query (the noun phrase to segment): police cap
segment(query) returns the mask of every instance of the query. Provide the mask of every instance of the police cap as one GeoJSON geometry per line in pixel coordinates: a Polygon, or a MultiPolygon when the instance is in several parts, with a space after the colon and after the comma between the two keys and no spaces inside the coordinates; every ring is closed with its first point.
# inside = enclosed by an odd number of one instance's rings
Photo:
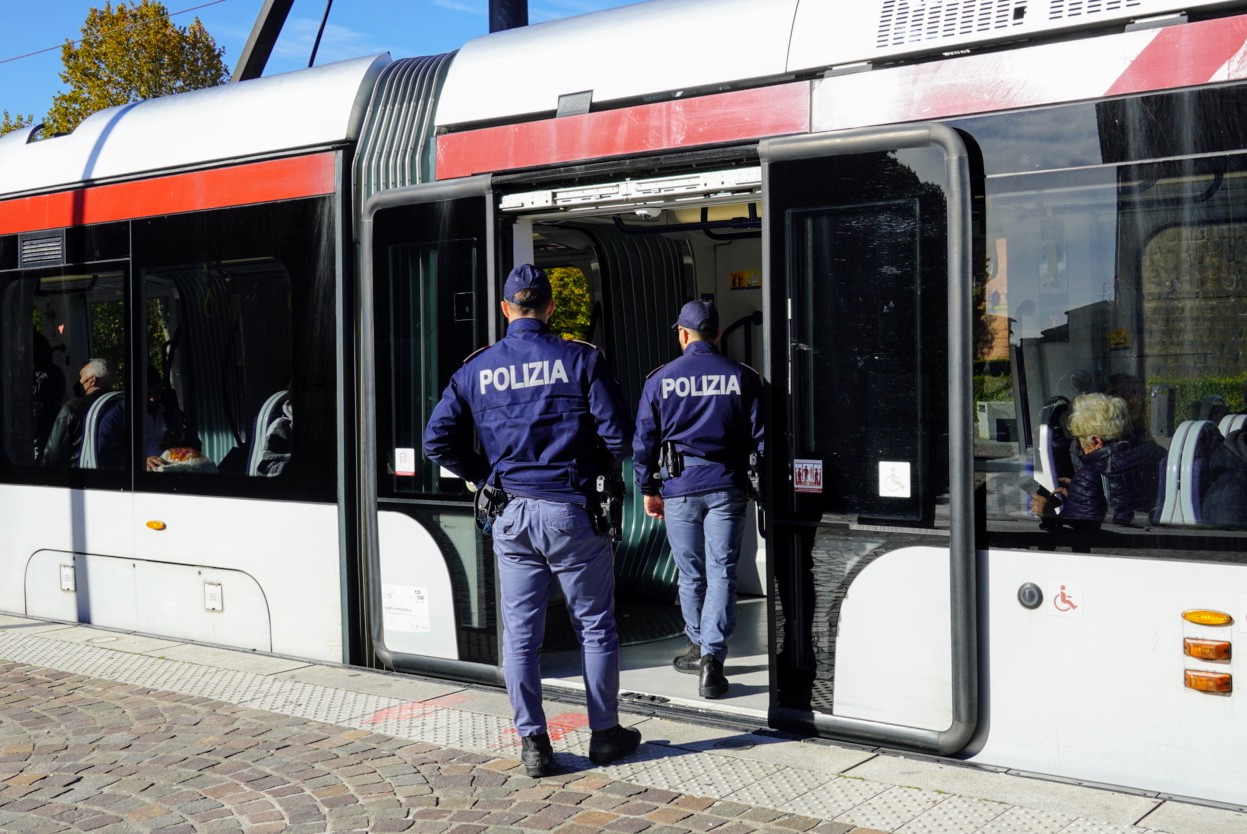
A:
{"type": "Polygon", "coordinates": [[[673,325],[672,330],[682,327],[706,336],[715,336],[719,331],[719,318],[717,310],[713,302],[701,300],[693,300],[688,302],[682,307],[677,322],[673,325]]]}
{"type": "Polygon", "coordinates": [[[511,303],[526,307],[539,307],[549,301],[552,297],[551,285],[545,272],[532,264],[519,264],[511,271],[506,280],[504,288],[504,298],[511,303]]]}

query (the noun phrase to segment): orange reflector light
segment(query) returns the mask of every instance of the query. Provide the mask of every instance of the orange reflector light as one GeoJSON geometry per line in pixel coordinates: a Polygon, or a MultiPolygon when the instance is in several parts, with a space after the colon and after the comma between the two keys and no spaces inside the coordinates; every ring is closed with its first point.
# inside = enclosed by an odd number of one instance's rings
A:
{"type": "Polygon", "coordinates": [[[1203,660],[1215,661],[1220,660],[1229,660],[1231,656],[1231,645],[1229,641],[1222,641],[1194,638],[1184,638],[1184,653],[1188,656],[1203,660]]]}
{"type": "Polygon", "coordinates": [[[147,522],[146,521],[146,526],[150,529],[158,531],[166,529],[166,525],[164,522],[157,520],[152,520],[147,522]]]}
{"type": "Polygon", "coordinates": [[[1193,623],[1204,625],[1210,625],[1217,626],[1233,624],[1233,617],[1229,614],[1218,611],[1206,609],[1192,609],[1183,612],[1182,617],[1186,620],[1193,623]]]}
{"type": "Polygon", "coordinates": [[[1185,670],[1185,686],[1200,691],[1218,693],[1228,693],[1232,691],[1232,680],[1230,674],[1224,673],[1190,670],[1185,670]]]}

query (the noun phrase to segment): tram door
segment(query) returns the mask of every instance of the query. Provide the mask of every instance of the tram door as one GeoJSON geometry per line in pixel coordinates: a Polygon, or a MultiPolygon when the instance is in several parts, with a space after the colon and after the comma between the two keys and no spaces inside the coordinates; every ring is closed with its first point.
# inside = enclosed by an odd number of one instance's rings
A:
{"type": "Polygon", "coordinates": [[[947,753],[962,748],[973,728],[975,683],[969,396],[970,202],[968,154],[958,134],[938,125],[775,140],[762,143],[766,227],[763,241],[773,342],[770,467],[773,628],[772,725],[828,735],[889,742],[947,753]]]}
{"type": "Polygon", "coordinates": [[[376,655],[390,668],[500,683],[493,552],[475,524],[472,497],[465,482],[427,460],[422,453],[421,435],[448,379],[468,355],[490,341],[498,326],[491,196],[486,177],[385,192],[364,208],[360,333],[361,431],[361,547],[367,578],[371,635],[376,655]]]}

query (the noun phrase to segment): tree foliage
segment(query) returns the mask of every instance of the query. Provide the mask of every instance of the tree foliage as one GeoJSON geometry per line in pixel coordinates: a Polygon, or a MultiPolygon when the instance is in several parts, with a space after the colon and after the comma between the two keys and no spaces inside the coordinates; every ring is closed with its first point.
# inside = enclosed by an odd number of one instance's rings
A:
{"type": "Polygon", "coordinates": [[[1,117],[0,122],[0,136],[20,128],[28,126],[34,123],[34,119],[33,115],[28,115],[24,116],[20,114],[13,116],[6,108],[0,112],[1,117]]]}
{"type": "Polygon", "coordinates": [[[164,4],[152,0],[141,0],[128,6],[127,2],[91,9],[81,31],[83,36],[76,44],[68,40],[62,48],[63,71],[59,76],[69,89],[56,95],[44,123],[47,134],[68,133],[89,115],[103,109],[190,90],[216,86],[228,80],[228,72],[223,60],[224,53],[197,18],[187,27],[175,27],[164,4]]]}
{"type": "Polygon", "coordinates": [[[550,283],[556,306],[549,323],[551,329],[565,338],[583,340],[587,338],[591,321],[591,309],[592,303],[588,280],[581,270],[575,267],[554,267],[546,270],[550,283]]]}

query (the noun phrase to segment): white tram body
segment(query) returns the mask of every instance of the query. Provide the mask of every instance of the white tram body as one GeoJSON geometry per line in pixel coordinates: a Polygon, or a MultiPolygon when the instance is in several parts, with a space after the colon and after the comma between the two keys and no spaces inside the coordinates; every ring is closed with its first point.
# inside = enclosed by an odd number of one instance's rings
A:
{"type": "MultiPolygon", "coordinates": [[[[503,333],[495,308],[502,275],[521,259],[574,273],[594,306],[582,318],[635,401],[645,372],[671,357],[668,322],[686,297],[714,297],[732,328],[723,350],[758,367],[771,387],[766,509],[742,560],[740,593],[759,601],[764,696],[711,706],[670,695],[677,706],[828,736],[924,750],[973,763],[1247,807],[1247,714],[1232,646],[1247,628],[1247,548],[1239,521],[1215,516],[1212,475],[1236,442],[1247,361],[1240,321],[1247,307],[1247,147],[1239,115],[1247,89],[1247,6],[1218,2],[1023,0],[833,3],[804,0],[655,0],[477,38],[450,55],[398,60],[376,56],[100,111],[67,136],[42,138],[28,128],[0,137],[0,412],[1,611],[301,657],[499,683],[498,624],[489,544],[476,529],[465,485],[423,461],[418,442],[430,407],[461,357],[503,333]],[[1128,486],[1104,477],[1102,522],[1032,516],[1027,492],[1075,476],[1061,412],[1087,391],[1107,391],[1131,403],[1135,445],[1156,449],[1128,486]],[[73,464],[56,464],[48,431],[90,357],[112,363],[115,410],[85,408],[73,464]],[[152,452],[178,466],[149,471],[152,452]]],[[[617,565],[622,615],[652,630],[674,598],[674,574],[661,532],[630,503],[617,565]]],[[[668,697],[657,669],[628,686],[668,697]]]]}

